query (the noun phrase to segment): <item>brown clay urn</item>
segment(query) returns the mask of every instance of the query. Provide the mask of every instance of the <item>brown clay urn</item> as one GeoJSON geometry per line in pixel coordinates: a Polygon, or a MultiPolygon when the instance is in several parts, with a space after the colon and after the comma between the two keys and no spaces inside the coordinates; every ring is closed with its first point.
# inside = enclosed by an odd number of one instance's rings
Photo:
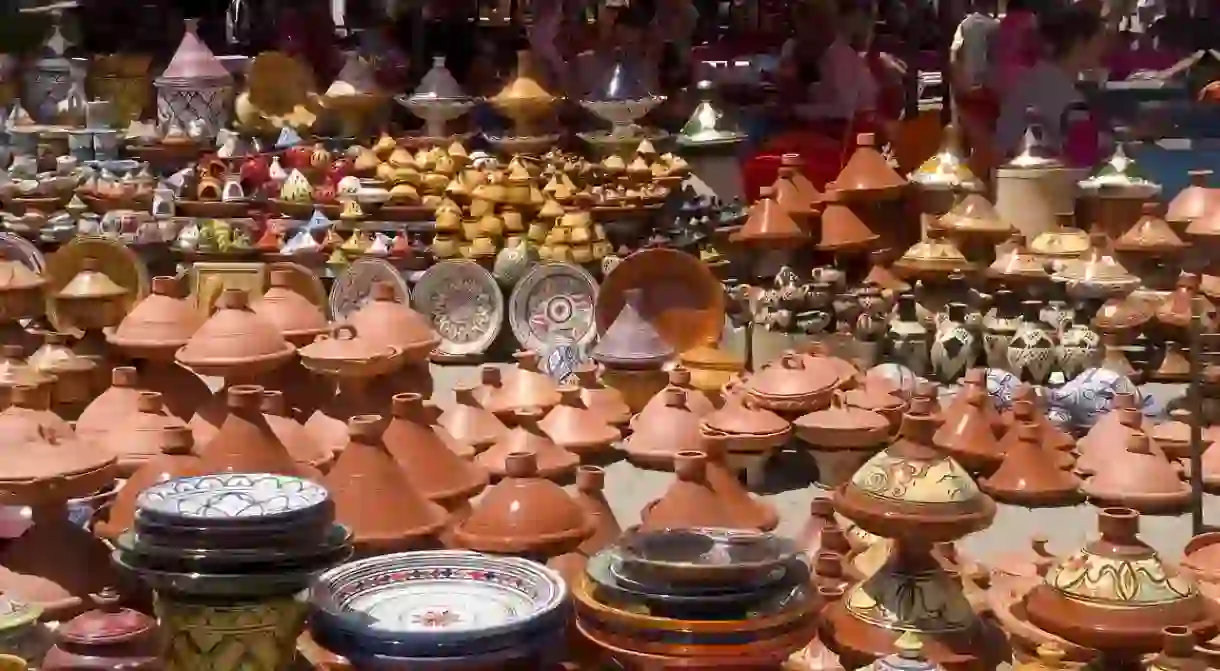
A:
{"type": "Polygon", "coordinates": [[[476,398],[483,407],[507,423],[511,423],[516,411],[529,408],[535,408],[546,411],[558,404],[560,400],[557,386],[551,378],[538,370],[539,358],[536,352],[520,351],[513,354],[518,366],[506,370],[485,365],[482,370],[482,385],[476,392],[476,398]]]}
{"type": "Polygon", "coordinates": [[[269,426],[261,408],[265,388],[255,385],[235,385],[227,389],[228,413],[215,436],[200,445],[198,451],[207,472],[271,473],[297,476],[317,481],[321,480],[321,474],[315,468],[298,462],[269,426]]]}
{"type": "Polygon", "coordinates": [[[1179,510],[1188,504],[1191,496],[1190,485],[1182,480],[1182,471],[1142,432],[1132,432],[1125,441],[1126,451],[1112,451],[1108,458],[1093,465],[1093,470],[1082,487],[1084,493],[1100,505],[1119,505],[1154,514],[1179,510]]]}
{"type": "Polygon", "coordinates": [[[405,466],[392,455],[382,438],[385,422],[382,417],[375,415],[361,415],[349,419],[349,442],[322,483],[326,486],[334,502],[337,520],[350,528],[353,535],[353,544],[359,554],[366,555],[433,547],[448,521],[448,512],[440,505],[429,500],[420,492],[405,466]]]}
{"type": "Polygon", "coordinates": [[[870,201],[891,200],[900,197],[907,185],[907,180],[894,170],[878,149],[875,135],[871,133],[859,133],[856,138],[856,148],[849,160],[828,188],[855,201],[870,201]]]}
{"type": "Polygon", "coordinates": [[[539,427],[558,446],[579,456],[589,455],[609,451],[621,437],[620,431],[604,422],[600,415],[584,405],[580,387],[573,385],[560,387],[561,402],[549,411],[539,423],[539,427]]]}
{"type": "Polygon", "coordinates": [[[103,436],[114,429],[116,419],[136,412],[139,398],[146,390],[140,388],[136,367],[121,366],[111,369],[111,385],[86,406],[76,420],[76,433],[83,438],[91,438],[103,436]]]}
{"type": "Polygon", "coordinates": [[[1113,247],[1116,251],[1159,256],[1175,254],[1185,249],[1187,245],[1160,216],[1161,208],[1160,203],[1148,202],[1143,205],[1143,214],[1134,225],[1113,242],[1113,247]]]}
{"type": "Polygon", "coordinates": [[[315,337],[329,331],[330,327],[325,316],[319,307],[296,291],[293,287],[294,271],[282,269],[270,270],[269,288],[260,298],[252,302],[250,306],[253,311],[278,328],[286,340],[298,347],[310,344],[315,337]]]}
{"type": "Polygon", "coordinates": [[[879,235],[872,230],[849,206],[839,200],[842,196],[837,192],[828,192],[825,196],[827,200],[821,216],[821,235],[816,246],[820,251],[835,252],[849,252],[867,250],[879,239],[879,235]]]}
{"type": "Polygon", "coordinates": [[[519,452],[505,456],[505,477],[488,489],[475,505],[469,516],[459,523],[452,536],[458,547],[479,551],[547,558],[575,551],[581,544],[595,533],[596,525],[591,516],[560,486],[538,475],[535,455],[531,452],[519,452]]]}
{"type": "Polygon", "coordinates": [[[276,326],[250,309],[248,294],[238,289],[226,289],[218,299],[215,312],[175,354],[176,361],[201,375],[239,376],[243,379],[251,379],[260,374],[271,371],[288,362],[294,355],[295,349],[283,336],[276,326]]]}
{"type": "Polygon", "coordinates": [[[664,340],[651,323],[644,319],[639,312],[643,293],[638,289],[631,289],[624,292],[624,303],[622,309],[598,341],[590,355],[593,360],[608,367],[627,369],[656,369],[676,355],[673,348],[664,340]]]}
{"type": "Polygon", "coordinates": [[[1073,505],[1082,499],[1079,489],[1081,483],[1077,477],[1059,467],[1055,460],[1054,451],[1041,443],[1042,432],[1034,422],[1016,425],[1017,443],[1008,450],[999,469],[979,483],[983,491],[999,502],[1032,508],[1039,507],[1073,505]]]}
{"type": "Polygon", "coordinates": [[[731,234],[730,238],[732,242],[766,248],[778,248],[804,246],[810,239],[809,233],[799,225],[787,208],[774,199],[772,188],[764,187],[760,193],[760,198],[750,208],[748,217],[741,229],[731,234]]]}
{"type": "Polygon", "coordinates": [[[587,408],[599,415],[605,423],[618,428],[624,428],[631,418],[632,412],[624,400],[622,392],[601,383],[596,366],[592,364],[585,364],[575,370],[576,377],[581,389],[581,398],[587,408]]]}
{"type": "MultiPolygon", "coordinates": [[[[1170,411],[1170,421],[1158,423],[1145,429],[1150,438],[1158,444],[1170,459],[1189,459],[1191,449],[1192,413],[1188,410],[1179,408],[1170,411]]],[[[1203,435],[1203,443],[1205,451],[1211,441],[1203,435]]]]}
{"type": "Polygon", "coordinates": [[[676,478],[661,498],[645,506],[641,514],[641,528],[648,530],[712,527],[754,530],[751,526],[742,525],[739,516],[730,508],[732,504],[719,496],[708,481],[707,474],[708,459],[706,454],[700,451],[683,450],[676,453],[673,461],[676,478]]]}
{"type": "Polygon", "coordinates": [[[106,519],[97,521],[94,527],[95,533],[113,542],[118,536],[132,527],[137,508],[136,501],[139,494],[148,487],[171,479],[206,474],[201,461],[194,451],[194,440],[190,430],[182,426],[170,428],[161,434],[160,453],[149,458],[127,479],[111,505],[106,508],[106,519]]]}
{"type": "Polygon", "coordinates": [[[936,432],[933,438],[934,444],[951,456],[972,473],[991,473],[1000,467],[1005,458],[984,410],[990,403],[987,393],[977,386],[967,385],[958,393],[965,396],[965,404],[958,407],[950,418],[948,412],[944,413],[946,420],[936,432]]]}
{"type": "MultiPolygon", "coordinates": [[[[336,456],[333,450],[315,440],[312,434],[306,430],[302,424],[289,415],[283,393],[277,390],[264,390],[260,408],[267,424],[278,439],[288,450],[293,459],[298,463],[306,465],[324,472],[328,471],[336,456]]],[[[199,431],[197,427],[195,432],[198,437],[199,431]]]]}
{"type": "Polygon", "coordinates": [[[1058,450],[1071,450],[1075,445],[1075,440],[1061,429],[1051,422],[1042,408],[1043,404],[1033,387],[1026,385],[1020,385],[1014,393],[1012,406],[1002,416],[1006,428],[1011,427],[1014,423],[1026,420],[1030,417],[1024,414],[1026,406],[1016,404],[1020,401],[1028,403],[1032,416],[1032,421],[1038,424],[1043,432],[1043,442],[1053,449],[1058,450]]]}
{"type": "Polygon", "coordinates": [[[18,447],[33,442],[47,439],[58,440],[74,439],[76,435],[71,426],[48,408],[46,395],[37,387],[21,385],[11,389],[12,405],[0,412],[0,447],[18,447]]]}
{"type": "Polygon", "coordinates": [[[180,296],[179,282],[173,277],[159,276],[152,279],[150,294],[135,304],[119,324],[106,334],[107,341],[131,357],[141,359],[172,360],[175,351],[187,343],[204,321],[199,312],[190,301],[180,296]]]}
{"type": "Polygon", "coordinates": [[[804,161],[799,154],[784,154],[781,158],[781,163],[777,179],[771,186],[773,199],[798,223],[806,223],[815,216],[820,208],[822,194],[801,172],[804,161]]]}
{"type": "Polygon", "coordinates": [[[483,490],[488,482],[488,472],[482,467],[463,459],[450,448],[431,420],[432,408],[427,407],[419,394],[396,394],[392,399],[392,417],[382,437],[385,446],[411,479],[418,491],[429,499],[452,511],[483,490]]]}
{"type": "Polygon", "coordinates": [[[687,395],[682,389],[672,388],[664,391],[666,404],[635,417],[632,422],[632,432],[623,444],[623,449],[632,463],[645,467],[665,469],[669,468],[676,453],[691,445],[697,445],[701,440],[700,424],[702,419],[687,407],[687,395]]]}
{"type": "Polygon", "coordinates": [[[681,389],[686,396],[686,407],[692,412],[701,417],[713,412],[716,408],[714,403],[701,391],[691,385],[691,372],[682,366],[676,366],[668,372],[668,385],[650,399],[641,412],[647,412],[651,409],[666,404],[666,389],[681,389]]]}
{"type": "Polygon", "coordinates": [[[1196,273],[1182,273],[1179,277],[1176,287],[1156,310],[1155,318],[1158,323],[1169,330],[1171,334],[1182,335],[1189,329],[1192,318],[1192,309],[1195,305],[1195,299],[1199,299],[1199,310],[1203,315],[1205,333],[1215,328],[1217,321],[1217,311],[1215,306],[1199,292],[1200,278],[1196,273]]]}
{"type": "Polygon", "coordinates": [[[455,394],[455,403],[443,412],[436,422],[457,440],[470,445],[477,451],[482,451],[494,444],[507,434],[508,429],[495,415],[481,407],[475,399],[476,387],[459,387],[454,390],[455,394]]]}
{"type": "Polygon", "coordinates": [[[401,348],[403,359],[409,363],[425,362],[432,350],[441,342],[426,318],[398,300],[391,284],[379,281],[373,285],[371,297],[363,306],[347,318],[347,322],[354,326],[362,335],[379,345],[401,348]]]}
{"type": "Polygon", "coordinates": [[[1215,205],[1218,201],[1217,196],[1217,191],[1208,187],[1208,181],[1212,175],[1212,170],[1190,170],[1189,175],[1189,185],[1183,189],[1170,201],[1165,217],[1168,222],[1182,226],[1187,226],[1187,232],[1196,235],[1189,230],[1190,224],[1205,217],[1215,210],[1215,205]]]}
{"type": "Polygon", "coordinates": [[[1213,610],[1194,582],[1163,562],[1156,552],[1139,538],[1139,513],[1129,508],[1103,508],[1098,513],[1099,539],[1090,542],[1047,572],[1044,583],[1034,588],[1025,599],[1025,610],[1033,625],[1076,644],[1094,649],[1117,660],[1132,660],[1161,649],[1163,627],[1185,626],[1207,640],[1217,629],[1213,610]],[[1112,575],[1140,576],[1137,582],[1113,580],[1112,575]]]}
{"type": "Polygon", "coordinates": [[[1000,412],[995,407],[994,403],[986,390],[985,370],[980,368],[974,368],[966,371],[963,378],[962,387],[952,400],[943,410],[941,414],[946,425],[955,423],[959,415],[967,411],[973,407],[969,395],[964,392],[971,388],[976,388],[983,392],[983,404],[982,409],[988,424],[997,438],[1002,436],[1007,427],[1000,412]]]}
{"type": "Polygon", "coordinates": [[[114,418],[115,427],[98,439],[99,446],[116,457],[118,473],[121,477],[128,477],[147,460],[159,454],[165,442],[164,433],[172,428],[187,427],[183,421],[166,413],[160,393],[143,391],[138,398],[135,412],[114,418]]]}
{"type": "Polygon", "coordinates": [[[1134,407],[1134,403],[1125,400],[1120,396],[1120,405],[1102,418],[1077,446],[1078,457],[1076,467],[1079,472],[1089,475],[1104,466],[1105,461],[1121,456],[1124,452],[1130,435],[1144,432],[1142,413],[1134,407]]]}
{"type": "Polygon", "coordinates": [[[834,365],[815,358],[804,357],[794,352],[785,352],[776,364],[769,364],[751,376],[746,385],[746,392],[760,407],[783,413],[806,413],[826,408],[830,405],[834,390],[839,382],[839,374],[834,365]]]}
{"type": "Polygon", "coordinates": [[[571,476],[581,459],[575,454],[557,445],[548,437],[539,424],[543,416],[542,411],[535,408],[516,410],[514,417],[514,427],[500,440],[490,448],[476,456],[474,461],[496,477],[507,477],[507,460],[510,455],[519,452],[528,452],[535,454],[535,472],[543,478],[558,479],[571,476]]]}
{"type": "Polygon", "coordinates": [[[57,627],[54,632],[55,643],[40,664],[40,668],[49,671],[160,671],[167,666],[162,659],[161,641],[156,620],[150,616],[120,605],[121,598],[116,590],[108,588],[97,594],[91,595],[94,609],[81,614],[57,627]]]}

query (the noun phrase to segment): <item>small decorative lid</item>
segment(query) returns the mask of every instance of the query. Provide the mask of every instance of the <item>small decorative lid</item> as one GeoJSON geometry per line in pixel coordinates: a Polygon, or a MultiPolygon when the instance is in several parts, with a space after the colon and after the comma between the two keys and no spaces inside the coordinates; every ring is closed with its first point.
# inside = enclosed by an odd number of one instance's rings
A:
{"type": "Polygon", "coordinates": [[[938,229],[928,229],[927,238],[911,246],[893,266],[898,273],[941,273],[945,274],[973,270],[975,266],[964,255],[946,236],[945,231],[938,229]]]}
{"type": "Polygon", "coordinates": [[[465,99],[467,96],[445,65],[445,57],[437,56],[432,58],[432,66],[409,97],[411,102],[425,102],[429,100],[442,100],[465,99]]]}
{"type": "Polygon", "coordinates": [[[1158,202],[1146,202],[1143,207],[1143,215],[1136,223],[1114,242],[1114,248],[1119,251],[1149,254],[1172,254],[1183,250],[1188,246],[1173,230],[1161,216],[1162,208],[1158,202]]]}
{"type": "Polygon", "coordinates": [[[197,19],[185,19],[185,32],[179,46],[169,64],[158,79],[157,84],[184,84],[205,82],[210,83],[215,82],[232,83],[232,76],[197,34],[197,19]]]}
{"type": "Polygon", "coordinates": [[[951,124],[944,128],[941,145],[935,154],[930,157],[908,176],[909,181],[923,187],[936,188],[955,188],[970,191],[981,191],[985,187],[968,167],[966,156],[961,147],[960,135],[955,125],[951,124]]]}
{"type": "Polygon", "coordinates": [[[938,222],[940,227],[953,231],[965,234],[975,233],[999,237],[1006,236],[1012,231],[1012,227],[1001,219],[993,204],[982,194],[970,193],[959,199],[953,207],[938,222]]]}
{"type": "Polygon", "coordinates": [[[1114,193],[1130,197],[1153,197],[1161,191],[1161,185],[1151,181],[1145,176],[1135,160],[1127,155],[1123,143],[1119,142],[1116,145],[1114,153],[1102,163],[1093,174],[1078,183],[1081,189],[1101,194],[1114,193]]]}
{"type": "Polygon", "coordinates": [[[128,294],[127,290],[110,279],[109,276],[99,270],[97,260],[93,257],[84,257],[81,262],[80,271],[55,295],[59,299],[82,300],[96,299],[101,300],[119,298],[128,294]]]}
{"type": "Polygon", "coordinates": [[[607,365],[631,368],[659,366],[674,356],[674,350],[660,335],[653,326],[640,315],[639,309],[642,293],[638,288],[624,291],[624,307],[593,349],[591,356],[594,360],[607,365]]]}
{"type": "Polygon", "coordinates": [[[989,276],[1007,280],[1046,280],[1050,277],[1043,261],[1028,250],[1025,243],[1025,236],[1018,232],[1011,235],[1006,249],[999,254],[996,259],[989,267],[987,272],[989,276]]]}
{"type": "Polygon", "coordinates": [[[149,635],[157,626],[154,619],[135,610],[120,606],[120,598],[117,591],[108,587],[98,594],[91,595],[95,608],[80,615],[56,628],[55,635],[59,639],[72,644],[87,646],[107,645],[123,643],[149,635]]]}
{"type": "Polygon", "coordinates": [[[877,148],[875,135],[871,133],[859,133],[856,138],[856,149],[847,163],[829,187],[836,191],[853,193],[857,197],[895,198],[908,183],[890,164],[877,148]]]}
{"type": "Polygon", "coordinates": [[[711,100],[710,92],[713,84],[707,80],[701,80],[697,85],[699,90],[703,93],[703,97],[679,132],[679,144],[690,146],[708,146],[737,143],[745,139],[746,135],[733,125],[722,110],[711,100]]]}
{"type": "Polygon", "coordinates": [[[1036,109],[1031,107],[1027,111],[1027,126],[1022,138],[1016,156],[1003,166],[1007,168],[1030,169],[1055,169],[1063,167],[1063,162],[1059,156],[1046,140],[1042,117],[1036,109]]]}
{"type": "Polygon", "coordinates": [[[1062,213],[1057,216],[1057,228],[1037,235],[1029,244],[1030,251],[1035,254],[1053,258],[1073,258],[1078,257],[1088,251],[1092,247],[1089,234],[1074,226],[1074,213],[1062,213]]]}

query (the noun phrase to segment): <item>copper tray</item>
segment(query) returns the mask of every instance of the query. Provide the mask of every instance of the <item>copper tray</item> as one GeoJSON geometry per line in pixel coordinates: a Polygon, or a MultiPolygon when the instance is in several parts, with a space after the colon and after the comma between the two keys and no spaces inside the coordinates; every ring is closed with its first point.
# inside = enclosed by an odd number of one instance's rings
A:
{"type": "Polygon", "coordinates": [[[641,289],[640,312],[676,352],[686,351],[700,345],[714,344],[720,340],[725,318],[724,292],[720,283],[708,268],[694,256],[675,250],[658,248],[636,252],[624,259],[604,280],[597,298],[595,317],[599,335],[603,335],[617,317],[625,302],[625,292],[631,289],[641,289]]]}

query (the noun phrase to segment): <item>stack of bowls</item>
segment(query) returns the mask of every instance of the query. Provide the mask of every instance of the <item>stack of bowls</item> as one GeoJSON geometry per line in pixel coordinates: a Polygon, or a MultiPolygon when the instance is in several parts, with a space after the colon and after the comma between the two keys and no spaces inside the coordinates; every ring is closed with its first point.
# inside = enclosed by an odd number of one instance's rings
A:
{"type": "Polygon", "coordinates": [[[721,664],[740,668],[744,660],[759,666],[777,665],[814,637],[821,603],[810,581],[810,570],[793,541],[772,534],[724,529],[682,529],[651,531],[629,531],[614,545],[590,558],[584,577],[572,586],[578,632],[624,667],[685,667],[721,664]]]}
{"type": "Polygon", "coordinates": [[[159,593],[249,599],[291,594],[307,588],[319,573],[351,557],[351,536],[347,528],[334,522],[334,506],[326,489],[311,481],[284,475],[227,473],[174,479],[149,487],[137,497],[133,528],[117,539],[112,559],[117,566],[132,572],[159,593]]]}
{"type": "Polygon", "coordinates": [[[371,557],[333,568],[319,577],[311,592],[310,632],[315,643],[349,661],[355,669],[393,669],[495,667],[522,661],[534,662],[528,668],[542,668],[559,660],[549,658],[562,652],[569,612],[567,587],[559,574],[534,561],[463,551],[418,551],[371,557]]]}

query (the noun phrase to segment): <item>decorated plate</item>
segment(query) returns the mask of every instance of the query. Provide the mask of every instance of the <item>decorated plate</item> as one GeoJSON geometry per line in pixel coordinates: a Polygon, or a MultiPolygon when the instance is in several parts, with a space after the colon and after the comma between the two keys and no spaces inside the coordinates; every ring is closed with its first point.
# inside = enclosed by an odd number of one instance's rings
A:
{"type": "Polygon", "coordinates": [[[567,588],[559,575],[545,566],[521,558],[493,556],[463,551],[415,551],[371,557],[334,568],[320,576],[309,598],[316,612],[314,628],[355,637],[369,654],[438,656],[458,652],[467,654],[491,648],[490,640],[503,636],[518,637],[544,629],[566,615],[567,588]]]}
{"type": "Polygon", "coordinates": [[[414,308],[428,319],[442,340],[435,353],[445,356],[464,356],[481,354],[489,348],[500,332],[504,316],[504,298],[499,286],[491,274],[475,262],[464,260],[445,260],[426,270],[414,287],[413,298],[414,308]]]}
{"type": "Polygon", "coordinates": [[[147,268],[134,251],[121,242],[100,237],[76,237],[46,258],[46,269],[44,275],[48,281],[46,288],[47,314],[52,324],[60,331],[70,330],[70,325],[62,323],[58,316],[56,294],[68,284],[81,269],[83,260],[88,257],[95,258],[99,270],[128,291],[125,301],[127,312],[137,302],[147,296],[150,290],[150,279],[147,268]]]}
{"type": "Polygon", "coordinates": [[[588,345],[596,334],[594,313],[597,299],[598,284],[588,272],[577,266],[564,263],[548,263],[533,267],[514,287],[509,299],[509,325],[523,349],[539,352],[545,351],[558,340],[565,340],[580,346],[588,345]]]}
{"type": "Polygon", "coordinates": [[[303,296],[316,305],[325,313],[329,308],[327,293],[317,273],[302,265],[294,262],[280,261],[268,263],[268,272],[276,270],[287,270],[292,272],[290,286],[294,291],[303,296]]]}
{"type": "Polygon", "coordinates": [[[625,304],[627,290],[638,289],[642,290],[643,305],[638,306],[642,317],[650,322],[658,332],[675,351],[682,352],[700,345],[718,342],[722,333],[725,315],[724,292],[721,284],[706,266],[695,256],[676,250],[658,248],[636,252],[621,261],[603,281],[596,302],[596,323],[599,334],[605,334],[625,304]]]}
{"type": "Polygon", "coordinates": [[[308,516],[323,509],[330,502],[329,493],[322,486],[305,479],[285,475],[227,473],[179,478],[152,486],[140,493],[136,502],[137,512],[143,516],[192,523],[252,523],[308,516]]]}
{"type": "Polygon", "coordinates": [[[354,261],[334,280],[329,297],[330,312],[335,320],[343,320],[364,305],[372,293],[372,286],[378,282],[388,282],[394,287],[396,298],[409,305],[411,298],[409,288],[403,276],[395,267],[385,260],[376,258],[361,258],[354,261]]]}
{"type": "Polygon", "coordinates": [[[15,234],[6,232],[0,232],[0,247],[6,258],[19,261],[35,272],[43,274],[46,268],[46,261],[41,252],[29,241],[15,234]]]}
{"type": "Polygon", "coordinates": [[[793,541],[771,533],[712,528],[696,528],[653,531],[629,531],[621,537],[616,549],[623,573],[637,582],[657,586],[669,584],[757,584],[765,581],[778,568],[791,561],[800,552],[793,541]]]}

